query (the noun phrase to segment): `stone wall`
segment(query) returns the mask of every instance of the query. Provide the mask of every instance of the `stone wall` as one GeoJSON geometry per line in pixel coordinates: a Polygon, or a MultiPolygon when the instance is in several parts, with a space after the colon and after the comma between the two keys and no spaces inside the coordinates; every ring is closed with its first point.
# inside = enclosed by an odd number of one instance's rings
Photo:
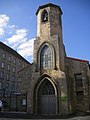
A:
{"type": "Polygon", "coordinates": [[[88,79],[88,70],[87,72],[88,68],[87,70],[88,66],[87,61],[80,60],[78,59],[76,60],[72,58],[73,59],[68,58],[67,57],[65,62],[66,64],[66,75],[67,77],[68,91],[69,105],[70,103],[69,108],[72,112],[75,111],[84,111],[84,112],[89,110],[89,94],[88,79]],[[75,74],[77,74],[80,73],[82,74],[82,78],[83,86],[82,88],[78,88],[77,90],[75,83],[75,74]],[[81,99],[77,99],[76,96],[76,91],[79,90],[83,90],[83,98],[81,99]]]}

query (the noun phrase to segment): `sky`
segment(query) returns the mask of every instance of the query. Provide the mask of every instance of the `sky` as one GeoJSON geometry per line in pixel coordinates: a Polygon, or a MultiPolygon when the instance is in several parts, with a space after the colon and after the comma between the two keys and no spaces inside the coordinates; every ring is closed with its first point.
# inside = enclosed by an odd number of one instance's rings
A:
{"type": "Polygon", "coordinates": [[[32,63],[33,61],[33,53],[34,41],[37,35],[36,36],[37,26],[36,19],[36,14],[35,14],[39,6],[49,3],[52,3],[57,5],[60,6],[63,12],[62,19],[63,40],[66,50],[67,56],[70,57],[77,58],[90,61],[90,0],[0,0],[0,41],[4,43],[9,46],[15,50],[26,59],[30,62],[32,63]]]}

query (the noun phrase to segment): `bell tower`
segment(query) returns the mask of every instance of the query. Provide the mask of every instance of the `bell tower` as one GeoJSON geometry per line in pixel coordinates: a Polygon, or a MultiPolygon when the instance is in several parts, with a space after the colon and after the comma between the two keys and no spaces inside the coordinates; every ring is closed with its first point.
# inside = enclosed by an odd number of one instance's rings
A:
{"type": "Polygon", "coordinates": [[[44,38],[49,39],[49,37],[56,34],[60,36],[61,40],[62,38],[62,24],[61,19],[62,11],[60,7],[56,5],[50,3],[39,7],[36,13],[37,17],[37,36],[43,39],[44,38]]]}
{"type": "Polygon", "coordinates": [[[61,8],[57,5],[55,5],[50,3],[39,7],[36,13],[37,17],[37,39],[34,43],[34,63],[36,63],[38,67],[39,70],[40,66],[40,51],[41,53],[40,48],[42,48],[44,45],[44,43],[48,44],[48,46],[51,46],[53,51],[52,54],[53,54],[52,57],[52,69],[58,69],[62,71],[64,71],[64,60],[65,52],[63,43],[62,34],[62,22],[61,18],[62,12],[61,8]]]}
{"type": "Polygon", "coordinates": [[[33,87],[34,93],[33,91],[35,98],[34,105],[34,110],[35,114],[54,115],[66,114],[68,113],[67,94],[67,83],[65,74],[64,69],[65,68],[64,63],[65,53],[62,36],[62,25],[61,18],[62,12],[60,7],[56,5],[50,3],[39,7],[36,13],[37,17],[37,36],[35,41],[34,42],[34,46],[33,73],[32,79],[33,85],[31,85],[35,87],[33,87]],[[65,101],[60,100],[65,97],[65,101]]]}

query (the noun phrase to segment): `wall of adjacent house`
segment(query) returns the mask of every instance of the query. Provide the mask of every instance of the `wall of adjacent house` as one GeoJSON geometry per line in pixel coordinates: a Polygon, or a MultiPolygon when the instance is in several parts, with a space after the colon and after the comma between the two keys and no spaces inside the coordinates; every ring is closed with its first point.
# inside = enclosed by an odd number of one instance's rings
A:
{"type": "Polygon", "coordinates": [[[88,111],[89,109],[89,84],[88,69],[88,63],[84,61],[79,60],[75,60],[66,58],[66,74],[67,78],[68,90],[69,100],[70,106],[69,106],[72,112],[73,111],[88,111]],[[82,78],[79,79],[83,79],[79,81],[82,81],[82,86],[80,84],[81,84],[80,82],[79,85],[77,83],[76,85],[76,80],[75,76],[78,75],[76,76],[80,75],[78,76],[82,78]]]}

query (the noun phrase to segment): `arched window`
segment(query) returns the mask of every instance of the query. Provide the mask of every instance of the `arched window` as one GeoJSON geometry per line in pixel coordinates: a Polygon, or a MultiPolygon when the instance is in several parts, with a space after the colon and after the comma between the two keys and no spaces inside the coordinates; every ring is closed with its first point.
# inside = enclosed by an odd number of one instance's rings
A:
{"type": "Polygon", "coordinates": [[[41,17],[42,17],[41,20],[42,18],[42,22],[48,21],[48,12],[45,10],[44,10],[41,17]]]}
{"type": "Polygon", "coordinates": [[[52,52],[50,48],[51,47],[46,46],[42,49],[41,54],[41,68],[47,69],[52,67],[52,52]]]}
{"type": "Polygon", "coordinates": [[[41,94],[44,95],[54,95],[55,93],[54,89],[51,83],[46,79],[45,83],[46,84],[42,85],[41,94]]]}

